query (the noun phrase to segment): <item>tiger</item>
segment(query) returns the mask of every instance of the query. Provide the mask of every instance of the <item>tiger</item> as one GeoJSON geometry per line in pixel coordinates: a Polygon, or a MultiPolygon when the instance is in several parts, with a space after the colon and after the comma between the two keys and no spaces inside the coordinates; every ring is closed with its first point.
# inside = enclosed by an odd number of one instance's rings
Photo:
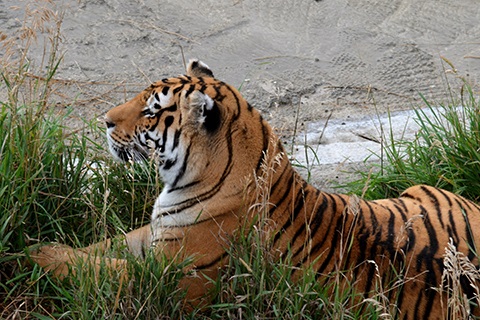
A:
{"type": "MultiPolygon", "coordinates": [[[[438,290],[443,283],[445,247],[450,243],[478,268],[477,249],[480,245],[480,206],[458,195],[426,185],[419,185],[408,188],[397,198],[368,201],[353,195],[327,193],[306,182],[295,170],[279,138],[258,110],[246,101],[236,88],[215,78],[210,68],[203,62],[193,58],[188,64],[185,74],[155,82],[131,100],[108,111],[105,116],[108,147],[114,158],[122,162],[156,161],[164,187],[154,202],[150,223],[123,235],[121,240],[127,250],[141,260],[152,249],[156,257],[192,259],[193,276],[186,275],[178,285],[186,290],[185,305],[208,304],[211,282],[228,263],[230,238],[239,232],[241,226],[261,217],[269,221],[265,226],[269,247],[275,257],[291,257],[294,281],[301,279],[303,270],[309,268],[315,272],[317,281],[329,282],[329,276],[339,270],[351,270],[344,276],[366,298],[374,295],[376,277],[387,280],[392,270],[403,271],[402,282],[386,294],[395,307],[395,317],[406,319],[436,319],[448,317],[444,307],[448,301],[438,290]],[[263,200],[262,209],[255,210],[263,200]],[[254,192],[263,187],[264,192],[254,192]]],[[[106,253],[114,240],[109,239],[84,248],[75,249],[61,244],[44,245],[32,254],[32,260],[58,278],[68,277],[72,266],[82,258],[97,268],[105,267],[123,271],[127,260],[109,257],[106,253]]],[[[462,282],[463,291],[469,299],[476,299],[477,279],[474,283],[462,282]]],[[[480,315],[478,306],[472,302],[470,315],[480,315]]]]}

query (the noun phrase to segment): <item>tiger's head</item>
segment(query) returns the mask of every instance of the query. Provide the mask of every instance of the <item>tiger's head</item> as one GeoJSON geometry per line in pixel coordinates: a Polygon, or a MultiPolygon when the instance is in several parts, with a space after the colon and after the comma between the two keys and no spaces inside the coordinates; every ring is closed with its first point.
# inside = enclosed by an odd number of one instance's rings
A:
{"type": "Polygon", "coordinates": [[[164,188],[156,204],[154,216],[179,205],[191,201],[199,202],[211,199],[226,202],[230,198],[239,196],[245,189],[244,179],[259,170],[264,155],[272,142],[272,131],[256,109],[252,108],[235,88],[214,78],[211,70],[203,63],[197,60],[191,60],[188,65],[186,75],[164,79],[153,84],[131,100],[110,110],[106,115],[106,122],[109,148],[114,157],[122,161],[141,161],[147,159],[154,159],[158,161],[160,174],[164,183],[164,188]]]}

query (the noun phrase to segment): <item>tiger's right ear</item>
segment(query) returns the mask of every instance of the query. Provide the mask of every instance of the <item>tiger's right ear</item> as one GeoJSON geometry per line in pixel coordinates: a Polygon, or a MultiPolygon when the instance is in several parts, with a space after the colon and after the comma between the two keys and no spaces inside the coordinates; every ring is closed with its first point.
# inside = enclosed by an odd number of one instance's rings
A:
{"type": "Polygon", "coordinates": [[[188,64],[187,67],[187,71],[186,75],[188,76],[197,77],[208,77],[212,78],[214,77],[213,73],[207,65],[197,59],[191,59],[188,64]]]}
{"type": "Polygon", "coordinates": [[[201,125],[210,133],[214,132],[218,129],[221,124],[221,112],[216,102],[208,95],[197,90],[192,91],[194,92],[189,93],[185,90],[182,95],[181,99],[181,104],[182,108],[188,112],[188,120],[201,125]]]}

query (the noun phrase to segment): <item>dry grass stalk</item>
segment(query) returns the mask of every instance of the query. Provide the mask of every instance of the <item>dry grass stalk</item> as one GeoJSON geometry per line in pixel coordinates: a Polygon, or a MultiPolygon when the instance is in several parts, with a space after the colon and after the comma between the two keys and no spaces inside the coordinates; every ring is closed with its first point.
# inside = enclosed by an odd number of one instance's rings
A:
{"type": "Polygon", "coordinates": [[[249,197],[253,194],[253,204],[248,209],[248,217],[254,218],[258,217],[255,227],[259,228],[262,241],[268,247],[268,241],[271,237],[276,226],[272,220],[268,219],[267,215],[271,208],[274,204],[270,202],[271,189],[273,185],[273,181],[276,170],[281,164],[282,158],[286,156],[284,153],[278,153],[276,148],[277,142],[272,140],[269,144],[275,146],[273,150],[269,149],[264,156],[264,159],[261,164],[260,175],[253,173],[253,180],[245,193],[249,197]]]}
{"type": "Polygon", "coordinates": [[[480,290],[477,285],[480,280],[480,272],[470,260],[462,252],[458,252],[451,237],[445,250],[444,259],[444,270],[442,276],[442,284],[440,288],[436,288],[442,297],[446,295],[447,306],[442,306],[446,311],[446,315],[451,319],[468,319],[471,317],[470,310],[470,305],[472,299],[475,304],[479,305],[480,301],[480,290]],[[465,292],[462,283],[470,286],[475,295],[469,298],[465,292]]]}
{"type": "MultiPolygon", "coordinates": [[[[21,27],[10,35],[0,34],[0,45],[6,54],[0,59],[0,72],[6,88],[6,97],[2,97],[15,111],[18,104],[36,104],[40,107],[38,111],[38,117],[43,115],[53,89],[50,80],[55,73],[62,58],[60,47],[62,42],[61,29],[64,12],[58,9],[53,1],[45,0],[39,0],[26,3],[23,9],[24,15],[21,27]],[[39,61],[35,60],[31,53],[44,52],[39,61]],[[28,76],[32,72],[40,74],[39,78],[32,78],[28,76]]],[[[19,6],[11,9],[20,10],[19,6]]]]}

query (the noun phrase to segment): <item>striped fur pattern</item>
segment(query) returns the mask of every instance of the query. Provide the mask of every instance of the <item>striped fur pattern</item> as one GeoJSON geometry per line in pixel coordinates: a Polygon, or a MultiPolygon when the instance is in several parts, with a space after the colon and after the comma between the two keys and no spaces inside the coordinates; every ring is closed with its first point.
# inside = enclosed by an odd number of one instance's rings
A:
{"type": "MultiPolygon", "coordinates": [[[[440,303],[446,304],[434,288],[441,287],[445,249],[449,240],[477,266],[478,260],[474,250],[480,246],[480,211],[477,205],[457,195],[428,186],[416,186],[408,189],[397,199],[366,201],[353,196],[324,193],[308,184],[294,171],[278,139],[260,113],[246,102],[235,88],[214,78],[209,68],[199,60],[191,60],[185,75],[156,82],[130,101],[109,111],[106,116],[108,142],[112,155],[122,161],[156,159],[165,186],[155,203],[151,224],[126,234],[125,241],[131,251],[141,258],[150,247],[171,257],[193,256],[197,277],[186,278],[182,284],[187,288],[190,301],[204,296],[207,289],[205,277],[215,277],[228,258],[225,250],[228,240],[244,221],[263,213],[269,221],[270,247],[277,256],[291,255],[295,267],[310,266],[315,270],[319,281],[329,282],[329,276],[339,270],[348,270],[344,277],[368,297],[376,292],[379,282],[386,283],[391,279],[393,269],[402,274],[403,281],[385,295],[397,307],[396,316],[408,319],[442,318],[446,316],[440,303]],[[259,199],[259,187],[267,191],[259,199]],[[257,204],[263,201],[265,205],[259,210],[257,204]]],[[[89,250],[109,247],[110,241],[79,250],[63,246],[50,246],[40,249],[35,259],[42,266],[60,276],[68,274],[67,265],[80,255],[88,255],[89,250]]],[[[471,298],[476,291],[466,282],[462,282],[462,290],[471,298]]],[[[112,267],[122,268],[125,261],[108,259],[112,267]]],[[[293,277],[299,278],[302,272],[300,267],[293,277]]],[[[478,315],[478,308],[471,311],[478,315]]]]}

